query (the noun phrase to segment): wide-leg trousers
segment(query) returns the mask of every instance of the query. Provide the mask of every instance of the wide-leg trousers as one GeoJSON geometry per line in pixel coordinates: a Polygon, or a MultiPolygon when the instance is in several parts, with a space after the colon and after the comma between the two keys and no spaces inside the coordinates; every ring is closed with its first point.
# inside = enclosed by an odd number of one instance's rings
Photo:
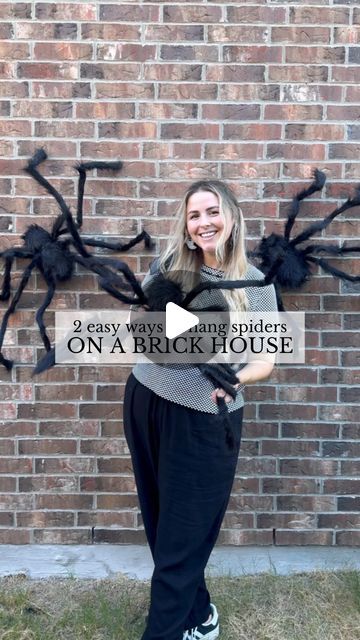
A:
{"type": "Polygon", "coordinates": [[[236,469],[241,437],[242,419],[242,408],[229,413],[236,445],[230,450],[226,441],[224,426],[217,415],[191,409],[162,398],[143,385],[131,374],[126,385],[124,404],[124,427],[126,439],[130,450],[144,527],[154,562],[154,570],[151,583],[150,606],[146,627],[141,640],[182,640],[184,630],[204,623],[211,613],[209,592],[206,587],[204,573],[206,565],[217,538],[228,503],[236,469]]]}

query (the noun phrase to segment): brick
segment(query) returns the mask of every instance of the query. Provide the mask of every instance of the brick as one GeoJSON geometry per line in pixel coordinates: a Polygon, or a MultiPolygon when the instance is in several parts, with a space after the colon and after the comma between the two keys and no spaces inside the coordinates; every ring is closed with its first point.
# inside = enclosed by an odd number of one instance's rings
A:
{"type": "Polygon", "coordinates": [[[140,37],[141,31],[141,25],[109,23],[107,24],[98,22],[90,23],[84,23],[80,24],[81,39],[95,41],[105,40],[125,42],[126,41],[138,41],[140,37]]]}
{"type": "Polygon", "coordinates": [[[41,403],[32,404],[28,403],[29,404],[18,404],[18,417],[21,419],[27,419],[31,420],[41,418],[76,418],[76,409],[75,405],[71,404],[41,403]]]}
{"type": "Polygon", "coordinates": [[[323,545],[328,546],[332,545],[332,531],[305,531],[283,530],[276,530],[276,545],[280,546],[284,545],[286,546],[299,545],[303,546],[308,545],[323,545]]]}
{"type": "Polygon", "coordinates": [[[15,120],[7,119],[6,121],[0,122],[0,136],[11,137],[31,136],[31,125],[29,121],[21,120],[15,120]]]}
{"type": "Polygon", "coordinates": [[[303,44],[307,45],[322,44],[330,44],[331,35],[331,31],[329,27],[319,27],[303,26],[299,27],[291,26],[273,26],[271,36],[273,42],[280,42],[286,44],[297,44],[295,45],[303,44]]]}
{"type": "Polygon", "coordinates": [[[169,23],[173,22],[178,23],[219,23],[221,19],[221,8],[213,6],[189,6],[191,5],[179,7],[168,5],[163,5],[164,23],[169,23]]]}
{"type": "Polygon", "coordinates": [[[118,139],[130,137],[133,138],[154,138],[156,135],[156,124],[152,122],[138,122],[132,123],[113,122],[109,123],[99,123],[99,135],[104,138],[114,138],[118,139]]]}
{"type": "Polygon", "coordinates": [[[267,34],[266,27],[262,26],[236,25],[227,24],[227,25],[220,24],[216,25],[208,25],[208,42],[220,43],[230,42],[237,43],[243,43],[247,44],[250,43],[257,44],[266,40],[267,34]]]}
{"type": "MultiPolygon", "coordinates": [[[[189,42],[204,41],[204,26],[199,24],[193,25],[178,25],[173,26],[170,24],[160,24],[158,25],[154,24],[152,25],[145,25],[144,33],[145,41],[164,42],[191,41],[189,42]]],[[[210,36],[207,40],[211,41],[210,36]]]]}
{"type": "MultiPolygon", "coordinates": [[[[259,417],[262,419],[266,419],[270,420],[277,419],[298,419],[298,405],[293,406],[285,404],[279,404],[273,405],[265,403],[259,407],[259,417]]],[[[316,418],[316,406],[306,405],[302,407],[302,411],[301,415],[304,420],[312,420],[316,418]]]]}
{"type": "Polygon", "coordinates": [[[348,476],[354,476],[358,477],[360,473],[360,460],[346,460],[342,461],[341,461],[340,465],[341,469],[341,475],[348,476]]]}
{"type": "Polygon", "coordinates": [[[312,529],[316,526],[317,516],[314,514],[299,512],[295,514],[291,513],[290,514],[268,513],[258,513],[256,519],[257,526],[261,529],[267,529],[271,528],[282,529],[312,529]]]}
{"type": "Polygon", "coordinates": [[[16,34],[17,38],[28,40],[51,40],[55,39],[66,40],[72,40],[77,38],[77,23],[61,23],[21,22],[16,23],[16,34]]]}
{"type": "Polygon", "coordinates": [[[249,422],[243,421],[243,430],[242,434],[243,438],[250,438],[248,437],[259,438],[263,437],[270,438],[274,438],[278,437],[278,423],[275,422],[271,423],[267,423],[258,421],[254,422],[249,422]]]}
{"type": "Polygon", "coordinates": [[[319,477],[336,475],[338,471],[338,462],[331,460],[310,460],[304,459],[300,460],[282,459],[280,462],[280,473],[286,475],[291,475],[312,476],[319,477]]]}
{"type": "Polygon", "coordinates": [[[332,68],[332,72],[333,80],[337,82],[347,83],[358,82],[360,75],[360,68],[355,66],[335,66],[335,64],[332,68]]]}
{"type": "MultiPolygon", "coordinates": [[[[45,102],[21,100],[21,101],[13,103],[13,114],[15,117],[44,118],[73,118],[73,106],[71,102],[45,102]]],[[[23,168],[23,161],[21,164],[21,168],[23,168]]]]}
{"type": "MultiPolygon", "coordinates": [[[[89,79],[112,80],[121,81],[125,79],[129,81],[140,80],[141,70],[141,65],[134,62],[130,62],[112,63],[108,62],[104,63],[100,62],[94,63],[80,63],[80,78],[89,79]]],[[[78,72],[78,68],[76,66],[76,73],[78,72]]],[[[79,79],[77,75],[75,79],[79,79]]]]}
{"type": "Polygon", "coordinates": [[[5,23],[0,23],[0,38],[5,40],[6,39],[10,39],[14,37],[14,31],[13,24],[11,23],[7,23],[3,22],[5,23]]]}
{"type": "Polygon", "coordinates": [[[354,406],[348,405],[340,406],[338,405],[334,406],[321,405],[319,408],[319,415],[320,419],[330,420],[337,421],[353,421],[357,419],[358,415],[358,406],[354,406]]]}
{"type": "Polygon", "coordinates": [[[339,425],[329,423],[317,422],[313,423],[299,422],[290,423],[283,422],[281,426],[281,436],[285,438],[307,438],[311,439],[332,438],[337,438],[339,435],[340,429],[339,425]]]}
{"type": "Polygon", "coordinates": [[[296,24],[349,24],[349,9],[344,7],[333,7],[329,8],[319,7],[290,7],[290,22],[296,24]]]}
{"type": "Polygon", "coordinates": [[[240,83],[253,82],[258,82],[263,83],[265,80],[265,65],[255,65],[250,66],[246,64],[238,64],[214,65],[208,64],[206,68],[206,82],[240,83]]]}
{"type": "Polygon", "coordinates": [[[119,60],[119,61],[142,62],[155,59],[156,51],[154,46],[150,45],[128,44],[112,44],[108,43],[104,44],[101,43],[96,46],[96,60],[114,61],[119,60]]]}
{"type": "Polygon", "coordinates": [[[79,544],[92,544],[92,532],[90,528],[83,528],[71,529],[67,528],[61,529],[34,529],[33,534],[34,544],[70,544],[74,545],[79,544]]]}
{"type": "Polygon", "coordinates": [[[227,9],[227,18],[229,23],[247,23],[252,24],[263,23],[267,25],[274,24],[276,25],[285,22],[286,17],[285,12],[285,8],[281,7],[246,6],[229,6],[227,9]]]}
{"type": "Polygon", "coordinates": [[[341,64],[345,62],[345,47],[323,47],[325,46],[317,47],[307,46],[302,47],[294,46],[285,47],[285,61],[288,63],[295,63],[300,62],[304,64],[307,63],[312,63],[315,59],[318,63],[341,64]]]}
{"type": "Polygon", "coordinates": [[[338,494],[344,495],[349,494],[359,494],[360,480],[356,479],[357,480],[337,479],[324,479],[324,488],[323,490],[324,494],[331,494],[329,495],[338,494]]]}
{"type": "Polygon", "coordinates": [[[134,5],[134,3],[130,3],[128,4],[124,3],[120,5],[108,4],[100,4],[100,20],[112,22],[118,21],[125,22],[137,22],[141,23],[152,22],[158,22],[159,18],[159,7],[147,5],[147,6],[134,5]]]}
{"type": "MultiPolygon", "coordinates": [[[[279,101],[280,97],[280,86],[277,84],[248,84],[244,83],[239,85],[230,83],[228,84],[224,84],[219,87],[219,98],[223,100],[240,101],[279,101]]],[[[274,129],[277,125],[268,125],[265,123],[261,125],[265,127],[271,126],[274,129]]],[[[274,134],[274,138],[280,137],[280,134],[274,134]]],[[[245,127],[250,127],[250,125],[246,123],[245,127]]],[[[260,124],[254,125],[259,128],[260,124]]]]}
{"type": "Polygon", "coordinates": [[[350,546],[354,547],[360,545],[360,538],[359,531],[340,531],[336,533],[336,544],[340,546],[350,546]]]}
{"type": "Polygon", "coordinates": [[[360,42],[360,31],[359,27],[353,26],[348,26],[344,27],[334,27],[334,44],[356,44],[360,42]]]}
{"type": "Polygon", "coordinates": [[[104,529],[99,527],[95,527],[94,532],[93,543],[97,544],[101,543],[118,544],[146,544],[146,538],[144,530],[124,529],[104,529]]]}
{"type": "Polygon", "coordinates": [[[345,458],[360,457],[360,444],[349,441],[338,442],[334,441],[327,442],[323,442],[322,447],[324,456],[328,456],[338,458],[345,458]]]}
{"type": "Polygon", "coordinates": [[[294,120],[322,120],[322,105],[293,105],[289,106],[285,105],[265,105],[265,116],[267,119],[294,120]]]}
{"type": "Polygon", "coordinates": [[[329,70],[327,66],[303,65],[296,65],[292,66],[288,64],[284,65],[269,65],[268,75],[271,82],[312,83],[327,82],[329,78],[329,70]]]}
{"type": "Polygon", "coordinates": [[[355,424],[344,424],[342,428],[342,434],[344,438],[349,439],[358,439],[359,433],[359,429],[358,422],[353,423],[355,424]]]}
{"type": "Polygon", "coordinates": [[[22,62],[18,64],[18,78],[41,79],[49,79],[78,80],[78,65],[65,62],[61,63],[56,63],[22,62]]]}
{"type": "Polygon", "coordinates": [[[96,526],[104,528],[109,527],[130,528],[138,526],[137,521],[137,514],[130,511],[103,513],[94,511],[94,512],[78,513],[78,522],[80,526],[96,526]]]}
{"type": "Polygon", "coordinates": [[[260,118],[260,108],[258,105],[238,104],[227,104],[223,105],[203,105],[202,110],[202,115],[205,120],[239,120],[241,121],[246,120],[256,120],[260,118]]]}
{"type": "Polygon", "coordinates": [[[42,2],[40,3],[35,3],[35,17],[40,20],[70,20],[83,21],[96,20],[96,2],[77,5],[72,3],[61,3],[57,4],[42,2]]]}
{"type": "Polygon", "coordinates": [[[307,478],[299,478],[287,477],[285,478],[264,478],[262,481],[262,489],[265,494],[271,493],[272,494],[298,494],[298,495],[319,493],[320,488],[320,484],[318,480],[307,478]]]}
{"type": "Polygon", "coordinates": [[[71,512],[67,513],[63,511],[58,512],[54,511],[38,512],[40,511],[34,511],[30,513],[17,512],[17,526],[20,527],[36,528],[41,527],[74,527],[75,523],[75,514],[71,512]]]}
{"type": "Polygon", "coordinates": [[[11,19],[31,19],[32,15],[32,7],[30,2],[26,2],[6,3],[6,2],[1,4],[0,9],[0,19],[4,20],[11,19]]]}
{"type": "Polygon", "coordinates": [[[336,387],[298,387],[290,386],[286,388],[280,388],[278,397],[281,402],[287,401],[290,402],[305,403],[312,402],[316,403],[327,402],[337,402],[337,391],[336,387]]]}
{"type": "Polygon", "coordinates": [[[348,496],[350,497],[343,498],[339,498],[337,499],[338,505],[338,511],[359,511],[360,505],[360,497],[358,496],[348,496]]]}
{"type": "Polygon", "coordinates": [[[50,43],[40,42],[42,43],[35,43],[34,50],[34,59],[39,60],[55,60],[59,61],[64,60],[84,60],[91,59],[93,55],[93,47],[89,44],[84,44],[67,42],[55,43],[54,42],[50,43]]]}
{"type": "Polygon", "coordinates": [[[309,511],[313,512],[330,511],[336,511],[336,497],[330,496],[295,496],[297,495],[283,496],[281,495],[276,498],[276,503],[278,511],[309,511]]]}
{"type": "Polygon", "coordinates": [[[221,529],[219,535],[217,544],[224,545],[246,546],[247,545],[256,546],[273,545],[273,538],[272,531],[260,530],[231,530],[221,529]]]}
{"type": "Polygon", "coordinates": [[[5,529],[5,528],[0,530],[0,544],[13,544],[17,545],[24,544],[30,544],[31,540],[31,532],[26,530],[22,531],[15,528],[5,529]]]}
{"type": "Polygon", "coordinates": [[[100,99],[105,98],[134,98],[145,99],[154,97],[154,85],[151,83],[143,83],[139,84],[128,82],[130,83],[105,83],[97,82],[94,83],[95,89],[95,97],[100,99]]]}
{"type": "Polygon", "coordinates": [[[25,43],[13,42],[0,42],[0,58],[7,60],[21,60],[28,59],[30,56],[29,45],[25,43]]]}
{"type": "Polygon", "coordinates": [[[225,529],[227,528],[236,530],[237,529],[250,529],[254,528],[254,515],[249,513],[236,513],[228,511],[224,518],[223,525],[222,525],[225,529]]]}
{"type": "Polygon", "coordinates": [[[227,45],[223,47],[223,53],[224,61],[228,63],[243,63],[252,64],[282,62],[282,48],[274,46],[247,46],[245,45],[241,46],[227,45]]]}
{"type": "Polygon", "coordinates": [[[183,61],[190,61],[192,60],[210,62],[210,61],[217,62],[219,58],[218,48],[205,45],[189,46],[191,45],[180,45],[162,45],[160,49],[160,59],[165,61],[169,60],[170,61],[176,60],[183,61]]]}

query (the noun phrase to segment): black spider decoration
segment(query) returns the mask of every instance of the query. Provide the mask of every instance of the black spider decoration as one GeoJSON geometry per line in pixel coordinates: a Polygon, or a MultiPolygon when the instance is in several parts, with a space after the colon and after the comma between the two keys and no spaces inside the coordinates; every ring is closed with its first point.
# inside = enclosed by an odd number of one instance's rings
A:
{"type": "Polygon", "coordinates": [[[356,282],[360,282],[360,275],[353,276],[342,271],[331,265],[326,259],[319,257],[313,254],[327,253],[331,256],[338,256],[352,252],[360,252],[360,245],[351,247],[346,246],[311,244],[300,248],[301,244],[309,239],[316,233],[328,227],[335,217],[349,209],[360,205],[360,187],[357,187],[354,199],[349,199],[322,220],[314,222],[291,240],[290,235],[299,211],[301,201],[315,192],[322,189],[327,178],[324,173],[316,169],[314,173],[314,180],[310,187],[295,195],[285,224],[283,236],[273,233],[261,240],[257,248],[250,254],[260,259],[259,267],[265,275],[269,274],[276,260],[280,259],[275,275],[272,280],[276,290],[279,311],[285,311],[280,292],[281,287],[291,290],[298,290],[311,276],[310,264],[318,264],[325,272],[341,279],[356,282]]]}
{"type": "Polygon", "coordinates": [[[51,346],[44,324],[43,316],[55,293],[57,283],[68,280],[72,277],[76,263],[80,264],[99,276],[99,285],[121,301],[122,295],[115,287],[128,288],[121,274],[131,283],[131,288],[138,293],[141,288],[126,263],[113,258],[95,256],[86,250],[85,245],[105,248],[117,251],[126,251],[144,239],[146,248],[151,246],[150,236],[144,231],[127,243],[111,243],[107,241],[81,238],[78,231],[82,225],[82,210],[86,172],[92,169],[119,171],[123,162],[91,162],[79,164],[76,168],[79,175],[76,223],[70,210],[62,197],[50,183],[37,170],[38,165],[47,158],[46,151],[39,149],[24,169],[53,196],[59,204],[61,212],[54,221],[50,232],[35,224],[30,225],[22,236],[24,242],[23,246],[13,247],[0,253],[5,262],[4,278],[0,300],[8,300],[10,296],[11,270],[15,258],[28,258],[30,262],[25,269],[20,282],[8,308],[3,317],[0,330],[0,363],[10,370],[14,363],[2,355],[1,351],[9,317],[16,309],[17,304],[34,268],[38,268],[45,280],[48,288],[44,301],[36,314],[36,319],[45,348],[50,352],[51,346]],[[69,235],[63,240],[58,239],[65,233],[69,235]]]}

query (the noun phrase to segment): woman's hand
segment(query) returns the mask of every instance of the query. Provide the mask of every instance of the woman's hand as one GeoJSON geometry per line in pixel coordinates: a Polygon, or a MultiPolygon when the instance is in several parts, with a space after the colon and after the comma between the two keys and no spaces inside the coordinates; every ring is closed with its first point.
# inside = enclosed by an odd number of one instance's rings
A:
{"type": "MultiPolygon", "coordinates": [[[[252,361],[245,366],[241,371],[235,374],[239,381],[239,383],[233,386],[236,389],[245,384],[252,384],[264,379],[268,378],[272,371],[274,366],[274,362],[256,361],[252,361]]],[[[221,388],[216,388],[211,394],[211,399],[215,404],[217,401],[217,397],[221,397],[225,399],[226,404],[234,399],[221,388]]]]}
{"type": "MultiPolygon", "coordinates": [[[[220,388],[216,388],[211,394],[211,400],[215,403],[217,402],[216,398],[219,397],[225,398],[224,399],[226,403],[233,401],[233,399],[230,395],[226,393],[224,389],[220,388]]],[[[235,387],[236,391],[239,385],[234,385],[234,389],[235,387]]]]}

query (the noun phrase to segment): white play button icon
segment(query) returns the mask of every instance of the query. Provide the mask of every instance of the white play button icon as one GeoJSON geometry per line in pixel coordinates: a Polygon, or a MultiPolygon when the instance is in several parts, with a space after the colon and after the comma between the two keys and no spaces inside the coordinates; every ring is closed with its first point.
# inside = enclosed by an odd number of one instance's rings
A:
{"type": "Polygon", "coordinates": [[[169,301],[166,306],[165,334],[168,339],[173,339],[199,323],[199,318],[194,314],[187,311],[176,304],[169,301]]]}

